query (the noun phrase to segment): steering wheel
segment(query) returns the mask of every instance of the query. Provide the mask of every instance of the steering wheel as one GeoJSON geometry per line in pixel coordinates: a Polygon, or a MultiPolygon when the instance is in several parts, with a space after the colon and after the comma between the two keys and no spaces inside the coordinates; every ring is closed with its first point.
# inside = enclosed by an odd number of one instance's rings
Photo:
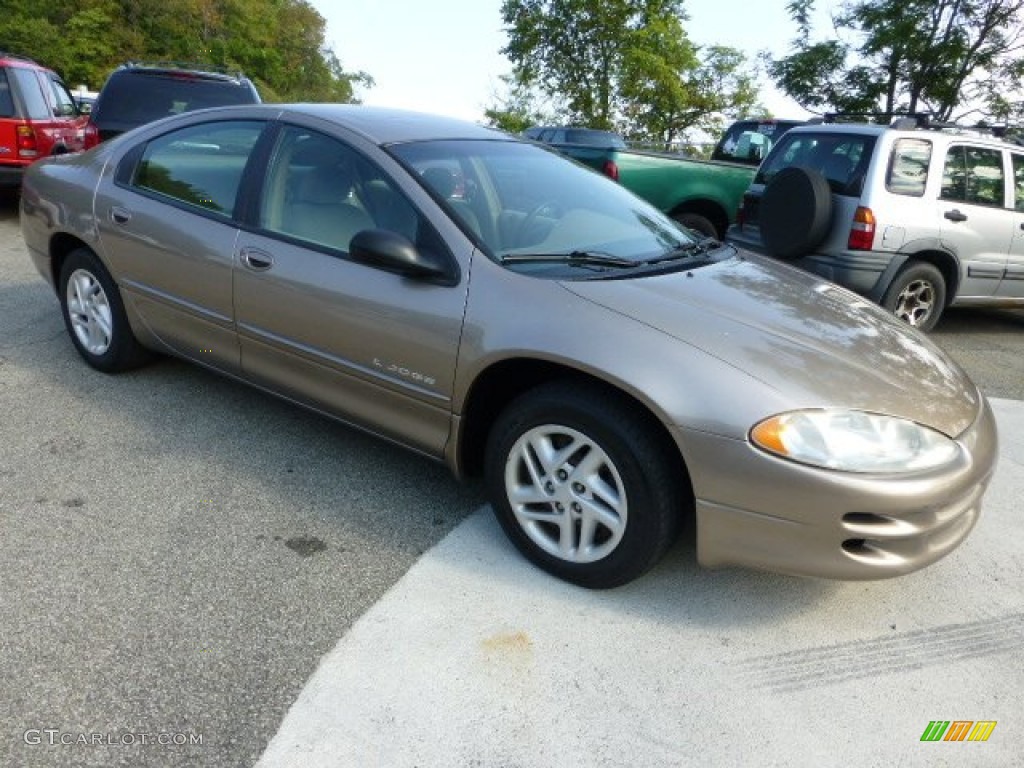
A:
{"type": "Polygon", "coordinates": [[[562,214],[562,205],[557,201],[551,199],[547,199],[530,209],[519,225],[517,232],[517,241],[522,245],[527,244],[525,240],[537,218],[544,214],[551,218],[560,218],[562,214]]]}

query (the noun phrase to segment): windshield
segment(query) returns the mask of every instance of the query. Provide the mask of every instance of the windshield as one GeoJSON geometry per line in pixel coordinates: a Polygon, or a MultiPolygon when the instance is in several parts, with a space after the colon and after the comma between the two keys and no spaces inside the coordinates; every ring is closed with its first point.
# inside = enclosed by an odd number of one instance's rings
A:
{"type": "Polygon", "coordinates": [[[637,265],[696,248],[696,237],[656,209],[603,176],[535,144],[504,141],[448,140],[395,145],[389,149],[415,174],[490,257],[509,265],[546,262],[552,264],[560,262],[596,269],[637,265]]]}

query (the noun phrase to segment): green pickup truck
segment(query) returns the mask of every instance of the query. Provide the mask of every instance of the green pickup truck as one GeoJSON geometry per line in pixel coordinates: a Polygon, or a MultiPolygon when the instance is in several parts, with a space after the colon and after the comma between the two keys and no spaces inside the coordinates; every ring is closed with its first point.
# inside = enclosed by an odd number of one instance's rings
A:
{"type": "Polygon", "coordinates": [[[625,187],[688,227],[712,237],[722,238],[727,228],[734,220],[743,195],[753,180],[757,167],[773,143],[784,133],[802,122],[774,120],[744,120],[732,124],[717,143],[710,160],[699,160],[675,154],[577,144],[551,143],[555,149],[619,182],[625,187]]]}

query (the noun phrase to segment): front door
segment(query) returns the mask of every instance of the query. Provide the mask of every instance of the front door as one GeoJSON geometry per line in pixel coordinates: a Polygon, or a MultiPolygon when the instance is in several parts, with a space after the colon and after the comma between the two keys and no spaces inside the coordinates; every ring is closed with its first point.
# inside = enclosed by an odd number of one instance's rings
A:
{"type": "Polygon", "coordinates": [[[442,285],[404,277],[351,261],[348,254],[351,237],[365,229],[389,229],[405,236],[419,247],[443,251],[448,248],[394,180],[354,147],[334,137],[304,127],[287,125],[281,128],[268,168],[254,231],[242,231],[236,248],[235,310],[245,375],[258,383],[382,435],[392,437],[434,456],[441,456],[448,437],[455,366],[466,303],[467,281],[464,270],[456,285],[442,285]]]}

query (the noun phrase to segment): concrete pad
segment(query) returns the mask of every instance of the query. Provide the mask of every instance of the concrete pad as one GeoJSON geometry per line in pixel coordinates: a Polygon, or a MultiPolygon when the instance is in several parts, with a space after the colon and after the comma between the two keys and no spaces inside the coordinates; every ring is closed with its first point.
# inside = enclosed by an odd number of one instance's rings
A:
{"type": "Polygon", "coordinates": [[[994,400],[1002,441],[1001,460],[980,521],[968,541],[945,560],[911,576],[871,583],[839,583],[762,574],[744,570],[704,571],[695,566],[693,549],[682,544],[650,575],[614,592],[589,592],[557,581],[525,563],[511,547],[485,507],[424,556],[326,655],[257,765],[262,768],[374,765],[509,768],[516,766],[859,766],[1019,765],[1024,749],[1024,477],[1024,403],[994,400]],[[987,742],[921,742],[921,736],[932,721],[997,721],[987,742]]]}

